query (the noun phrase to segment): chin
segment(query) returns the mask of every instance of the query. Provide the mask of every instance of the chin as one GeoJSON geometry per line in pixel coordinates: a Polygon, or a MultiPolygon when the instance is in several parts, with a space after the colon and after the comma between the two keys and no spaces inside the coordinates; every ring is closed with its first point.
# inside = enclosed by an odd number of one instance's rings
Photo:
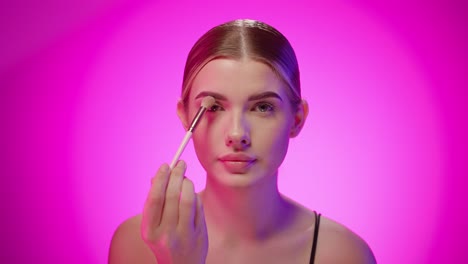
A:
{"type": "Polygon", "coordinates": [[[244,174],[237,174],[223,173],[217,175],[215,180],[220,184],[226,187],[235,188],[245,188],[253,186],[260,179],[256,179],[251,176],[252,175],[244,174]]]}

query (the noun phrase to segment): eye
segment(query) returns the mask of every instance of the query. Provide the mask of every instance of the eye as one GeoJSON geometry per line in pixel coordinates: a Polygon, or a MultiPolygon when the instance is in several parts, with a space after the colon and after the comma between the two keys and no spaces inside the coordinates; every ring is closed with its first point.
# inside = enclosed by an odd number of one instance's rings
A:
{"type": "Polygon", "coordinates": [[[272,104],[268,103],[260,103],[256,105],[255,104],[254,110],[256,111],[263,112],[265,113],[274,111],[274,106],[272,104]]]}
{"type": "Polygon", "coordinates": [[[218,104],[216,104],[212,105],[209,109],[206,110],[209,112],[216,112],[224,109],[218,104]]]}

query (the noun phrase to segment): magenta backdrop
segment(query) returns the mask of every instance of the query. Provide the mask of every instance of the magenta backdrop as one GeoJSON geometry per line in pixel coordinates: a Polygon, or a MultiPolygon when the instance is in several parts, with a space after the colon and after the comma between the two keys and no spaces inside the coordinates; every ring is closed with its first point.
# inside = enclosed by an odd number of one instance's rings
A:
{"type": "MultiPolygon", "coordinates": [[[[465,195],[467,170],[466,65],[466,23],[467,9],[463,1],[442,1],[420,4],[342,0],[320,2],[290,1],[288,5],[265,1],[239,1],[223,4],[218,1],[67,1],[20,1],[0,4],[1,44],[0,74],[3,153],[2,212],[3,222],[1,263],[105,263],[112,233],[123,220],[141,211],[151,178],[161,162],[169,162],[183,136],[183,130],[175,114],[175,106],[180,90],[184,61],[191,46],[201,34],[216,24],[237,18],[255,18],[271,24],[284,33],[295,47],[301,69],[303,92],[311,107],[310,116],[302,134],[292,142],[288,156],[280,170],[280,190],[308,207],[346,224],[368,241],[380,263],[463,263],[467,243],[467,208],[465,195]]],[[[187,175],[195,181],[198,191],[204,186],[204,176],[190,144],[182,158],[190,163],[187,175]]]]}

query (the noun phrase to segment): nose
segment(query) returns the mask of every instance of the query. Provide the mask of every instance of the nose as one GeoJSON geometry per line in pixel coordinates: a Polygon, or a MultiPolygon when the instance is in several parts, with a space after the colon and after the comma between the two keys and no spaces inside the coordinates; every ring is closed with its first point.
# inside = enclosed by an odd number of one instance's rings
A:
{"type": "Polygon", "coordinates": [[[249,132],[249,127],[248,123],[246,119],[243,115],[239,113],[240,114],[233,114],[232,118],[231,118],[229,123],[228,128],[225,139],[226,146],[234,148],[236,150],[243,150],[250,146],[251,142],[249,132]]]}

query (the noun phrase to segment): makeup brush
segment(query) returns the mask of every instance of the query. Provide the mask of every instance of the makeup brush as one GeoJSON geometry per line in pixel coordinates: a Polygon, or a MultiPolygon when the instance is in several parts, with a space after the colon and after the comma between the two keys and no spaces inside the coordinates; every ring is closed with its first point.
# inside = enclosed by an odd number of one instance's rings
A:
{"type": "Polygon", "coordinates": [[[194,118],[179,147],[170,165],[170,169],[172,170],[175,166],[185,148],[191,137],[202,116],[205,112],[208,109],[215,103],[215,99],[211,96],[207,96],[202,99],[201,106],[194,118]]]}

